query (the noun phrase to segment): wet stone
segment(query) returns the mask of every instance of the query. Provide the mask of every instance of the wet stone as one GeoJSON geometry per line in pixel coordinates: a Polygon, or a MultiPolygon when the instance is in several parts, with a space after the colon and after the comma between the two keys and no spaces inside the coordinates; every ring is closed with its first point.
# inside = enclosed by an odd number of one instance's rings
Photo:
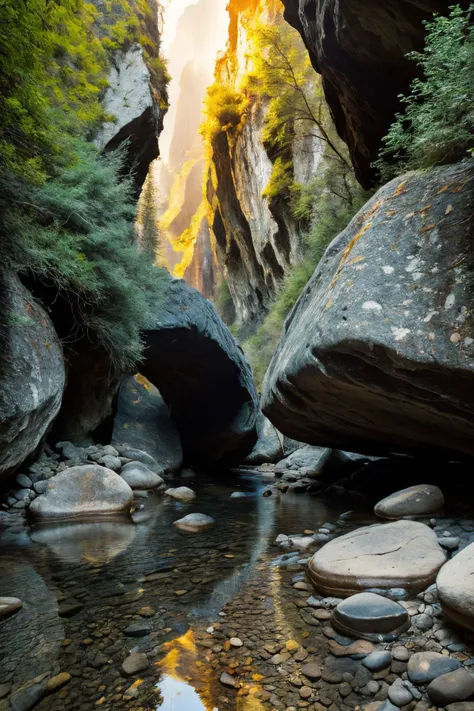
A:
{"type": "Polygon", "coordinates": [[[410,703],[414,699],[409,689],[406,687],[401,679],[396,679],[394,683],[390,687],[388,693],[388,698],[395,706],[400,707],[404,706],[410,703]]]}
{"type": "Polygon", "coordinates": [[[390,651],[374,651],[363,660],[363,664],[368,670],[376,672],[386,668],[391,664],[392,656],[390,651]]]}
{"type": "Polygon", "coordinates": [[[39,683],[17,690],[9,699],[12,711],[28,711],[34,707],[41,699],[45,695],[46,683],[39,683]]]}
{"type": "Polygon", "coordinates": [[[411,682],[418,684],[426,684],[438,677],[442,675],[457,670],[462,664],[457,660],[435,652],[418,652],[411,656],[408,663],[408,676],[411,682]]]}
{"type": "Polygon", "coordinates": [[[124,673],[128,676],[133,675],[145,670],[149,667],[149,662],[146,654],[142,653],[133,653],[127,657],[122,664],[122,669],[124,673]]]}
{"type": "Polygon", "coordinates": [[[124,629],[124,635],[131,637],[142,637],[148,635],[152,629],[152,627],[150,623],[144,620],[142,620],[130,624],[127,628],[124,629]]]}
{"type": "Polygon", "coordinates": [[[430,700],[437,706],[445,706],[451,703],[468,699],[474,695],[474,678],[465,668],[460,668],[455,671],[443,675],[436,678],[428,685],[427,690],[430,700]]]}
{"type": "Polygon", "coordinates": [[[357,594],[339,603],[335,610],[332,623],[334,627],[345,634],[369,640],[378,640],[387,635],[396,635],[408,629],[409,625],[407,612],[399,603],[373,593],[366,592],[357,594]]]}
{"type": "Polygon", "coordinates": [[[307,678],[313,681],[318,680],[321,676],[321,670],[319,665],[313,661],[302,666],[300,670],[303,675],[307,678]]]}

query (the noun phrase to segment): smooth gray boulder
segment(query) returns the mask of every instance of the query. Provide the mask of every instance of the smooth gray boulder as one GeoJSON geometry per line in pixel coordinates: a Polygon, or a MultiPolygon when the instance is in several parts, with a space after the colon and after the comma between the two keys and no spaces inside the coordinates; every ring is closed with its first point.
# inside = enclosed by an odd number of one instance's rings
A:
{"type": "Polygon", "coordinates": [[[427,692],[429,697],[433,704],[439,707],[443,707],[451,703],[468,699],[474,697],[474,676],[469,673],[464,667],[442,675],[433,680],[427,687],[427,692]]]}
{"type": "Polygon", "coordinates": [[[143,463],[136,461],[132,461],[132,462],[125,464],[120,471],[120,475],[129,486],[132,489],[142,490],[155,489],[164,485],[164,480],[159,474],[152,471],[143,463]]]}
{"type": "Polygon", "coordinates": [[[151,320],[153,325],[144,333],[145,357],[141,367],[142,374],[158,388],[170,410],[172,418],[180,433],[184,453],[189,461],[210,465],[239,463],[250,452],[256,441],[256,424],[259,406],[251,371],[242,351],[217,313],[215,307],[198,292],[181,280],[173,279],[167,283],[164,296],[151,320]]]}
{"type": "Polygon", "coordinates": [[[474,543],[471,543],[445,564],[441,569],[436,580],[438,596],[444,612],[455,624],[468,629],[474,631],[474,588],[473,584],[474,568],[474,543]]]}
{"type": "Polygon", "coordinates": [[[133,494],[132,490],[122,477],[111,470],[94,464],[68,468],[50,479],[45,493],[37,497],[29,507],[29,513],[38,520],[71,519],[127,513],[133,501],[133,494]]]}
{"type": "Polygon", "coordinates": [[[121,451],[128,449],[138,449],[144,451],[156,461],[164,472],[173,472],[179,469],[182,463],[182,447],[179,433],[171,418],[169,409],[160,394],[157,388],[142,375],[138,374],[125,378],[120,388],[113,427],[112,443],[118,446],[121,451]]]}
{"type": "Polygon", "coordinates": [[[279,433],[268,419],[260,412],[257,419],[257,432],[258,440],[250,454],[245,459],[245,464],[260,464],[266,462],[276,462],[283,456],[284,452],[283,436],[279,433]]]}
{"type": "Polygon", "coordinates": [[[401,587],[414,594],[426,589],[435,579],[438,571],[445,561],[445,555],[439,544],[435,533],[427,526],[421,523],[407,520],[384,524],[379,524],[363,527],[330,541],[314,554],[307,566],[308,576],[318,592],[326,596],[347,597],[364,590],[376,588],[384,590],[392,588],[401,587]]]}
{"type": "Polygon", "coordinates": [[[59,410],[65,385],[65,370],[61,345],[48,315],[14,275],[2,272],[0,276],[0,330],[2,342],[0,360],[0,482],[20,466],[23,461],[38,448],[59,410]]]}
{"type": "Polygon", "coordinates": [[[352,596],[338,604],[334,611],[331,623],[333,627],[348,636],[375,641],[387,641],[395,639],[399,634],[408,630],[410,624],[407,610],[398,603],[380,595],[369,592],[364,592],[352,596]]]}
{"type": "Polygon", "coordinates": [[[374,512],[378,517],[389,519],[397,519],[407,516],[423,516],[433,514],[439,511],[444,507],[444,497],[442,492],[437,486],[420,484],[403,489],[388,496],[376,504],[374,512]]]}
{"type": "Polygon", "coordinates": [[[386,451],[474,455],[474,344],[471,315],[474,311],[474,293],[470,285],[474,266],[471,222],[474,200],[474,161],[468,162],[402,176],[383,186],[330,245],[286,321],[282,337],[268,369],[262,389],[262,411],[284,435],[313,444],[378,455],[386,451]]]}

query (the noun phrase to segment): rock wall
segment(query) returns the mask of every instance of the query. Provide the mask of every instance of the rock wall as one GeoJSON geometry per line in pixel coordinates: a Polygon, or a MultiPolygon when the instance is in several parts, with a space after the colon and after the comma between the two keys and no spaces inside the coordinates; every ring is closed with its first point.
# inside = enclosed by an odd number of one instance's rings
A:
{"type": "MultiPolygon", "coordinates": [[[[377,157],[381,142],[400,107],[399,94],[406,93],[417,71],[417,66],[406,58],[408,52],[422,50],[424,34],[423,21],[431,18],[434,12],[446,14],[451,3],[440,0],[319,0],[282,0],[285,7],[285,19],[300,32],[307,47],[315,70],[322,75],[324,91],[339,134],[349,147],[357,177],[364,187],[369,188],[376,177],[371,164],[377,157]]],[[[462,0],[459,5],[469,6],[468,0],[462,0]]]]}
{"type": "MultiPolygon", "coordinates": [[[[299,257],[299,228],[288,207],[280,202],[270,204],[262,194],[269,182],[273,167],[273,162],[263,142],[262,133],[268,108],[268,100],[254,97],[246,114],[243,126],[236,139],[231,141],[225,132],[221,132],[213,139],[207,181],[207,198],[209,205],[209,220],[220,266],[226,279],[236,312],[236,326],[250,328],[261,320],[276,294],[279,282],[299,257]]],[[[231,2],[229,6],[230,18],[229,40],[226,54],[219,60],[216,70],[216,81],[233,85],[238,88],[242,76],[247,70],[247,41],[245,21],[252,17],[259,17],[267,23],[273,22],[277,12],[272,2],[249,0],[245,2],[231,2]]],[[[296,179],[304,183],[312,178],[322,155],[321,141],[311,137],[303,141],[295,141],[293,152],[296,179]]]]}

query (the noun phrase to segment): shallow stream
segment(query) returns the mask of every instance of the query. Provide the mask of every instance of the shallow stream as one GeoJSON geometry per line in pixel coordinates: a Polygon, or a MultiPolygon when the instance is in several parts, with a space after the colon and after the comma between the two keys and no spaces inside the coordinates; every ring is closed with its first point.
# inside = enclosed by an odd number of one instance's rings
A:
{"type": "MultiPolygon", "coordinates": [[[[279,551],[270,547],[278,533],[302,533],[305,528],[315,530],[327,521],[334,521],[342,510],[329,509],[316,497],[294,495],[262,497],[262,481],[248,476],[220,483],[181,481],[195,488],[198,497],[191,505],[153,496],[136,501],[144,507],[134,514],[134,522],[115,521],[64,524],[41,529],[27,529],[19,518],[0,533],[0,595],[20,597],[24,608],[0,625],[0,685],[13,683],[13,691],[34,681],[38,685],[62,671],[73,676],[63,688],[45,696],[33,707],[39,711],[109,709],[162,709],[166,711],[187,711],[261,708],[256,699],[246,696],[246,706],[234,695],[223,697],[218,674],[205,657],[206,644],[199,637],[211,623],[225,618],[222,609],[234,600],[245,585],[253,586],[259,605],[269,593],[258,588],[263,584],[271,586],[272,607],[277,609],[280,579],[268,563],[279,551]],[[193,511],[209,514],[217,521],[214,527],[200,534],[182,533],[172,522],[193,511]],[[123,660],[134,651],[148,656],[149,667],[127,678],[122,669],[123,660]],[[244,498],[230,498],[235,490],[249,494],[244,498]]],[[[0,701],[0,711],[9,708],[6,701],[0,701]]]]}

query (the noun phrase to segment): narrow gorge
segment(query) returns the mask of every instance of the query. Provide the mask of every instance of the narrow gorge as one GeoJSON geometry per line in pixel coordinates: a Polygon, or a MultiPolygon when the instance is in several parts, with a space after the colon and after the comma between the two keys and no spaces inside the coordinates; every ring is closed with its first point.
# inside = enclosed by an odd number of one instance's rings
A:
{"type": "Polygon", "coordinates": [[[0,501],[0,711],[92,711],[96,709],[142,711],[474,711],[474,489],[470,476],[474,454],[474,9],[466,0],[452,5],[436,0],[166,0],[5,0],[0,5],[0,501]]]}

